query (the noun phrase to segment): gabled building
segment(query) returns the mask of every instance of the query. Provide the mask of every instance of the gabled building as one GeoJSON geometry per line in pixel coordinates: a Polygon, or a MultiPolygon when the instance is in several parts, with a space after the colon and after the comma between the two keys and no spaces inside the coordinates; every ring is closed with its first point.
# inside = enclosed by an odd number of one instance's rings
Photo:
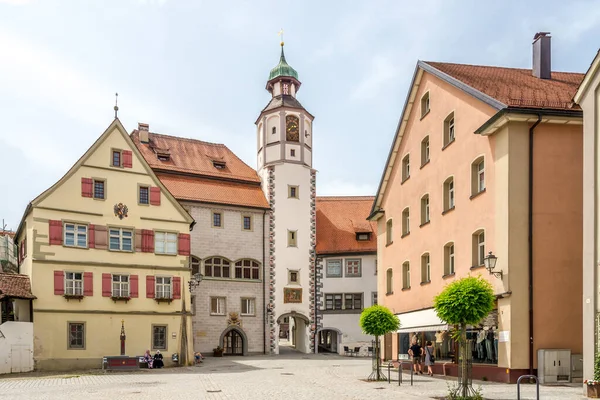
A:
{"type": "Polygon", "coordinates": [[[600,238],[598,234],[598,229],[600,221],[600,214],[597,203],[600,178],[598,171],[598,162],[600,139],[599,109],[600,105],[600,51],[599,51],[590,66],[573,99],[583,109],[583,209],[584,216],[583,223],[583,346],[583,379],[594,379],[594,361],[598,351],[599,338],[598,326],[600,306],[600,296],[598,290],[597,283],[600,276],[599,258],[600,252],[600,238]]]}
{"type": "Polygon", "coordinates": [[[320,328],[317,332],[317,352],[330,352],[345,354],[345,347],[353,352],[357,347],[360,354],[367,354],[374,338],[363,333],[359,324],[360,314],[364,308],[377,304],[377,245],[376,224],[366,220],[374,198],[370,196],[321,197],[316,198],[317,224],[317,244],[316,249],[319,265],[317,280],[317,316],[320,328]]]}
{"type": "Polygon", "coordinates": [[[568,372],[572,360],[563,361],[555,376],[576,376],[582,352],[581,269],[583,148],[582,111],[571,100],[583,78],[582,74],[550,71],[550,35],[539,32],[533,41],[533,69],[521,69],[418,61],[369,219],[378,222],[378,301],[393,310],[400,318],[401,330],[385,338],[385,359],[406,358],[411,336],[416,335],[420,342],[433,341],[439,361],[434,368],[435,373],[456,374],[456,368],[443,362],[455,359],[455,345],[448,333],[450,327],[438,318],[433,308],[433,299],[447,283],[470,274],[482,276],[492,284],[497,298],[494,312],[479,325],[470,327],[468,337],[472,345],[473,377],[514,383],[519,375],[536,371],[539,349],[569,349],[573,357],[574,372],[568,372]],[[485,269],[486,259],[496,263],[492,274],[485,269]]]}
{"type": "Polygon", "coordinates": [[[33,292],[37,298],[33,300],[34,328],[34,357],[36,370],[53,370],[87,368],[100,368],[104,357],[124,354],[132,357],[144,355],[145,350],[160,351],[165,355],[165,364],[170,364],[173,353],[178,353],[180,362],[191,361],[193,349],[191,331],[188,258],[190,253],[190,231],[194,220],[179,204],[156,176],[119,121],[115,119],[108,128],[61,179],[33,200],[27,207],[16,234],[23,249],[18,272],[30,278],[33,292]]]}

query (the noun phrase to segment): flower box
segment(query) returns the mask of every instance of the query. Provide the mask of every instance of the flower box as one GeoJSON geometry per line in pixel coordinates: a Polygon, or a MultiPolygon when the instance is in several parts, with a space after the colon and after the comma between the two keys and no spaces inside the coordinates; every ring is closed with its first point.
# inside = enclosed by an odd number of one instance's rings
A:
{"type": "Polygon", "coordinates": [[[63,297],[69,301],[71,299],[76,299],[80,301],[84,298],[84,295],[66,294],[64,294],[63,297]]]}
{"type": "Polygon", "coordinates": [[[216,357],[222,357],[224,349],[220,347],[218,347],[213,349],[213,356],[216,357]]]}
{"type": "Polygon", "coordinates": [[[587,397],[590,398],[600,398],[600,382],[591,380],[587,380],[583,383],[585,383],[587,387],[587,397]]]}
{"type": "Polygon", "coordinates": [[[111,299],[116,303],[118,301],[125,301],[126,304],[131,298],[132,297],[124,296],[111,296],[111,299]]]}

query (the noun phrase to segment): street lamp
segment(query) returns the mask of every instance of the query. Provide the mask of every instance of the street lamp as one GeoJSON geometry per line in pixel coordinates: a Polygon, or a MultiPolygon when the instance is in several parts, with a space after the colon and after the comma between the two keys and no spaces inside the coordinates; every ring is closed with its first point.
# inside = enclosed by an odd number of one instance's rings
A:
{"type": "Polygon", "coordinates": [[[197,287],[199,285],[203,278],[203,276],[202,274],[198,272],[199,273],[194,274],[190,280],[188,282],[190,294],[192,292],[193,288],[197,287]]]}
{"type": "Polygon", "coordinates": [[[498,271],[494,271],[496,265],[497,259],[497,257],[490,251],[488,255],[484,258],[484,263],[485,267],[491,275],[493,275],[498,278],[502,279],[503,277],[503,272],[502,270],[498,271]]]}

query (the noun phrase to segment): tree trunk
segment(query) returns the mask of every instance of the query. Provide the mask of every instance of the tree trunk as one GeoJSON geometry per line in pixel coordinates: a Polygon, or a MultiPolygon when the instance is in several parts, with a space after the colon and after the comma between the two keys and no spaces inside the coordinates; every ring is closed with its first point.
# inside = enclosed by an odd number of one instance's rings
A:
{"type": "Polygon", "coordinates": [[[376,336],[375,344],[376,348],[376,368],[377,370],[376,375],[376,379],[378,382],[381,378],[380,372],[380,368],[381,362],[380,353],[379,336],[376,336]]]}
{"type": "Polygon", "coordinates": [[[461,327],[459,347],[459,358],[461,373],[461,388],[462,396],[465,397],[469,395],[468,378],[467,348],[466,335],[466,325],[462,324],[461,327]]]}

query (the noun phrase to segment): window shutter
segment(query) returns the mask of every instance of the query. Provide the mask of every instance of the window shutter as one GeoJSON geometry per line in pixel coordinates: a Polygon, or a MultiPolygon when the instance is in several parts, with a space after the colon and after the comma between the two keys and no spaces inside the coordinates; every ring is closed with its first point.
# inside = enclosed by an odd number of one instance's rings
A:
{"type": "Polygon", "coordinates": [[[63,295],[64,293],[64,271],[54,271],[54,294],[57,295],[63,295]]]}
{"type": "Polygon", "coordinates": [[[142,230],[138,229],[136,229],[134,233],[134,237],[135,251],[138,252],[142,252],[142,230]]]}
{"type": "Polygon", "coordinates": [[[154,232],[151,230],[142,230],[142,252],[154,252],[154,232]]]}
{"type": "Polygon", "coordinates": [[[130,297],[133,298],[138,298],[139,294],[138,276],[136,275],[130,275],[130,297]]]}
{"type": "Polygon", "coordinates": [[[86,178],[82,177],[81,180],[82,193],[82,197],[90,197],[90,199],[93,195],[93,180],[90,178],[86,178]]]}
{"type": "Polygon", "coordinates": [[[83,277],[84,278],[83,287],[84,291],[83,292],[84,296],[93,296],[93,273],[91,272],[84,272],[83,277]]]}
{"type": "MultiPolygon", "coordinates": [[[[104,250],[108,248],[107,244],[108,238],[107,226],[94,225],[93,234],[94,244],[94,248],[104,250]]],[[[91,239],[87,242],[91,243],[91,239]]]]}
{"type": "Polygon", "coordinates": [[[62,245],[63,239],[62,230],[63,226],[62,225],[62,221],[58,220],[49,220],[49,245],[62,245]]]}
{"type": "Polygon", "coordinates": [[[105,297],[111,297],[112,295],[112,286],[111,288],[112,282],[112,275],[109,273],[103,273],[102,276],[102,296],[105,297]]]}
{"type": "Polygon", "coordinates": [[[173,299],[181,299],[181,278],[179,277],[173,277],[173,299]]]}
{"type": "Polygon", "coordinates": [[[123,159],[123,167],[126,168],[132,168],[132,151],[128,150],[124,150],[122,153],[123,159]]]}
{"type": "Polygon", "coordinates": [[[178,245],[179,255],[189,256],[190,254],[190,234],[186,234],[180,233],[178,237],[179,241],[178,245]]]}
{"type": "Polygon", "coordinates": [[[89,224],[88,229],[88,247],[91,248],[95,248],[95,225],[91,224],[89,224]]]}
{"type": "Polygon", "coordinates": [[[150,204],[153,205],[157,205],[157,206],[161,204],[161,192],[159,187],[150,187],[150,204]]]}
{"type": "Polygon", "coordinates": [[[146,294],[147,298],[154,298],[155,296],[155,277],[153,276],[146,276],[146,294]]]}

